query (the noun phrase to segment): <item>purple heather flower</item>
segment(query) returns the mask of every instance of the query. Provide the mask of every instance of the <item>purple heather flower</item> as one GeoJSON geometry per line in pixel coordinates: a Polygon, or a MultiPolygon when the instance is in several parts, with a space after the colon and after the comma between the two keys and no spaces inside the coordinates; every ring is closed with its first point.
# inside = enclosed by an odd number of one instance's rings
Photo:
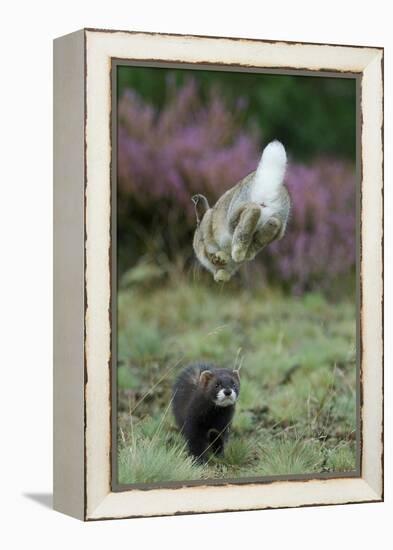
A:
{"type": "MultiPolygon", "coordinates": [[[[206,194],[211,205],[229,188],[256,168],[262,148],[260,136],[240,126],[238,113],[246,108],[246,99],[240,96],[232,108],[225,103],[217,90],[212,90],[207,101],[202,102],[195,80],[191,79],[177,90],[173,82],[168,82],[168,102],[159,112],[130,89],[119,100],[118,166],[119,224],[126,222],[122,217],[128,215],[126,205],[132,205],[133,216],[141,215],[141,225],[149,218],[165,223],[170,218],[172,224],[176,224],[176,237],[178,242],[189,245],[195,225],[195,216],[191,196],[197,193],[206,194]]],[[[255,260],[273,280],[283,283],[297,293],[310,288],[319,288],[328,285],[331,279],[353,272],[355,264],[355,172],[353,164],[330,158],[315,159],[308,165],[289,162],[286,181],[292,200],[292,210],[286,234],[283,239],[268,246],[255,260]]]]}

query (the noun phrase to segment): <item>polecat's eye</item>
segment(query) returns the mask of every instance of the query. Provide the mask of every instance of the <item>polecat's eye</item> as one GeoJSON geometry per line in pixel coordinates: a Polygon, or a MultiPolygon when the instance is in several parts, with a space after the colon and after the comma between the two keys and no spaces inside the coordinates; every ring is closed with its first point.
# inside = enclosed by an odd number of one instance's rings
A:
{"type": "Polygon", "coordinates": [[[217,390],[220,386],[220,383],[216,383],[215,387],[217,390]]]}

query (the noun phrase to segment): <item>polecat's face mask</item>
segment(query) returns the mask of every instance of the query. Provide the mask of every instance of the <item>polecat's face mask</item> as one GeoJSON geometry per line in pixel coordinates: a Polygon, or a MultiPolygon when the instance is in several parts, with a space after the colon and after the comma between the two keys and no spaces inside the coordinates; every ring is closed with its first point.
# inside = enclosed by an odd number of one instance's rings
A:
{"type": "Polygon", "coordinates": [[[215,376],[209,371],[205,371],[201,374],[202,382],[216,406],[223,407],[233,405],[236,403],[240,390],[240,381],[238,371],[231,371],[228,369],[222,369],[221,372],[219,370],[215,376]]]}
{"type": "Polygon", "coordinates": [[[236,402],[237,398],[237,396],[236,392],[234,388],[227,388],[223,389],[220,389],[217,393],[215,401],[216,406],[224,407],[232,405],[236,402]]]}

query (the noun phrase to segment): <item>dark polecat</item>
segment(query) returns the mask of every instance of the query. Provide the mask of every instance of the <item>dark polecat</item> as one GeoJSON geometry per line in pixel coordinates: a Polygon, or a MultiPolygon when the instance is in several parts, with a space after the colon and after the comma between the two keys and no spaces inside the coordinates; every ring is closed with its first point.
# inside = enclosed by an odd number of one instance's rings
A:
{"type": "Polygon", "coordinates": [[[200,461],[205,461],[210,450],[216,454],[223,454],[224,446],[229,434],[229,429],[235,410],[235,406],[240,390],[239,371],[222,368],[218,368],[205,364],[197,364],[189,366],[182,371],[174,384],[172,405],[176,423],[187,441],[189,452],[200,461]]]}

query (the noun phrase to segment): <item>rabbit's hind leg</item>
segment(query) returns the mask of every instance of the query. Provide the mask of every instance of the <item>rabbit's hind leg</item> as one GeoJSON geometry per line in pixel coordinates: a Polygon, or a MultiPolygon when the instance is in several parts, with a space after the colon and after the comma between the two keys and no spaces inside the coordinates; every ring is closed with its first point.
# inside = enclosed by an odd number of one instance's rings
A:
{"type": "Polygon", "coordinates": [[[246,260],[249,261],[255,258],[256,254],[260,251],[266,246],[273,241],[278,238],[282,229],[282,224],[280,220],[276,217],[272,216],[262,227],[255,232],[253,239],[247,251],[246,260]]]}
{"type": "Polygon", "coordinates": [[[232,250],[231,252],[233,260],[238,263],[243,262],[246,258],[248,250],[253,240],[255,231],[261,215],[261,207],[255,203],[247,203],[242,209],[241,213],[232,238],[232,250]]]}

